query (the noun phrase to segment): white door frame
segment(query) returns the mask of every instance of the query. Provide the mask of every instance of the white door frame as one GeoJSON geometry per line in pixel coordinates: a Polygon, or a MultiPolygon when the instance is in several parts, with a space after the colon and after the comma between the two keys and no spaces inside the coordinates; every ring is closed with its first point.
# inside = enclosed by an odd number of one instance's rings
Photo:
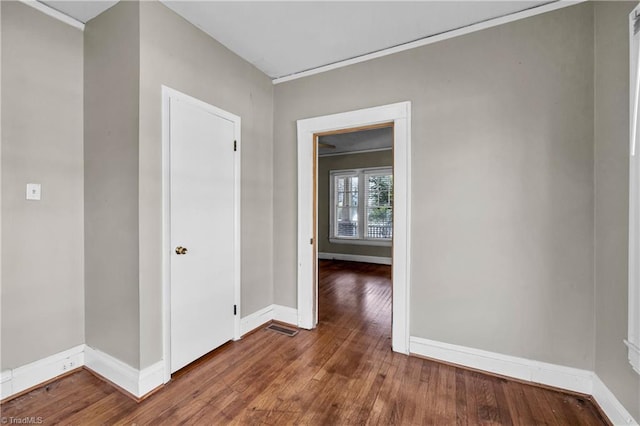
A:
{"type": "Polygon", "coordinates": [[[636,34],[634,30],[637,15],[640,11],[640,6],[636,6],[629,15],[630,81],[629,87],[630,91],[630,138],[629,179],[629,224],[628,283],[629,287],[628,294],[628,338],[624,341],[628,347],[628,358],[635,372],[640,373],[640,262],[638,258],[640,254],[640,123],[638,119],[640,113],[639,109],[640,103],[640,68],[639,64],[640,58],[640,33],[636,34]]]}
{"type": "MultiPolygon", "coordinates": [[[[237,307],[237,313],[234,319],[234,340],[240,339],[241,286],[241,252],[240,248],[241,240],[241,197],[241,168],[240,154],[241,140],[241,118],[207,103],[163,85],[162,90],[162,211],[163,218],[162,243],[163,252],[162,267],[162,285],[163,291],[162,316],[164,376],[164,384],[171,380],[171,310],[171,241],[171,203],[170,148],[171,144],[170,135],[170,99],[180,99],[234,123],[234,133],[237,149],[234,161],[234,303],[237,307]]],[[[228,149],[234,149],[230,144],[228,149]]]]}
{"type": "Polygon", "coordinates": [[[393,282],[392,347],[395,352],[409,354],[409,335],[410,251],[411,208],[410,204],[411,184],[411,152],[410,148],[411,134],[411,103],[407,101],[398,103],[297,121],[298,151],[298,282],[298,326],[307,329],[313,329],[317,323],[317,288],[314,275],[314,261],[317,257],[317,244],[310,245],[310,241],[317,232],[317,224],[313,221],[314,198],[317,188],[313,187],[314,135],[318,133],[366,126],[390,122],[394,122],[394,147],[393,151],[394,169],[393,260],[392,270],[393,282]]]}

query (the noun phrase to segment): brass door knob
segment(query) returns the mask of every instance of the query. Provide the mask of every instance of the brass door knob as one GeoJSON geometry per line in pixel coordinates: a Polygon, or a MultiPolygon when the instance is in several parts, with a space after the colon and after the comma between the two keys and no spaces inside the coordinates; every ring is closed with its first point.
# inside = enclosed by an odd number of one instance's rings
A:
{"type": "Polygon", "coordinates": [[[181,246],[177,246],[175,250],[176,254],[181,255],[185,255],[187,252],[188,251],[187,248],[181,246]]]}

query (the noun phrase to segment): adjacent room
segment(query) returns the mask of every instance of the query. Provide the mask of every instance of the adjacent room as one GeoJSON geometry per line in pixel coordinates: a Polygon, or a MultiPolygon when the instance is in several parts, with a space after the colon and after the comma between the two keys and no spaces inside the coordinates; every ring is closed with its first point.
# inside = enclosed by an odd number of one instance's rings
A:
{"type": "Polygon", "coordinates": [[[635,1],[374,2],[60,1],[0,1],[0,271],[0,415],[4,423],[97,424],[597,424],[637,425],[640,420],[640,159],[635,142],[640,134],[640,9],[635,1]]]}
{"type": "MultiPolygon", "coordinates": [[[[317,137],[317,172],[315,178],[317,185],[316,207],[318,252],[318,284],[322,284],[324,276],[331,275],[330,281],[336,280],[335,289],[330,293],[335,297],[329,306],[323,306],[321,296],[318,300],[319,322],[330,318],[323,311],[330,311],[336,303],[344,303],[347,310],[350,305],[357,310],[366,310],[372,308],[367,304],[355,303],[366,299],[368,294],[377,293],[370,285],[367,271],[390,276],[392,260],[393,220],[393,127],[386,122],[377,127],[366,129],[346,129],[317,137]],[[371,265],[385,265],[372,269],[371,265]]],[[[390,281],[379,290],[388,295],[390,303],[391,286],[390,281]]],[[[386,314],[390,314],[391,306],[389,302],[386,314]]],[[[391,322],[385,325],[391,331],[391,322]]]]}

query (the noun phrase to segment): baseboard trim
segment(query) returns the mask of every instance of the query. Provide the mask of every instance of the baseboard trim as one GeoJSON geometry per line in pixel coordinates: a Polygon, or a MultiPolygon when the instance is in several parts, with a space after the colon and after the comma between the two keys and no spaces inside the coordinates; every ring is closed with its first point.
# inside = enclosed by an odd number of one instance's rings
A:
{"type": "Polygon", "coordinates": [[[84,365],[84,349],[85,345],[79,345],[72,348],[19,367],[12,369],[3,371],[0,376],[0,400],[4,400],[11,397],[17,396],[25,391],[35,387],[67,373],[84,365]]]}
{"type": "Polygon", "coordinates": [[[551,364],[482,350],[414,337],[410,337],[410,352],[418,355],[436,359],[518,379],[560,388],[591,395],[592,372],[585,370],[551,364]]]}
{"type": "Polygon", "coordinates": [[[102,351],[87,346],[85,352],[85,362],[86,367],[121,388],[135,397],[138,397],[138,370],[102,351]]]}
{"type": "Polygon", "coordinates": [[[165,362],[161,360],[141,370],[139,373],[138,387],[139,399],[143,399],[156,390],[164,385],[165,362]]]}
{"type": "Polygon", "coordinates": [[[337,260],[358,262],[378,264],[388,265],[392,265],[392,258],[388,257],[369,256],[361,255],[357,255],[337,253],[332,253],[318,252],[318,258],[325,260],[337,260]]]}
{"type": "MultiPolygon", "coordinates": [[[[164,384],[165,367],[163,360],[141,370],[135,368],[104,352],[83,344],[23,366],[0,372],[0,400],[6,400],[51,381],[78,368],[84,367],[122,390],[139,401],[164,384]]],[[[278,305],[271,305],[241,319],[241,330],[243,335],[273,320],[297,326],[298,322],[297,309],[278,305]]]]}
{"type": "Polygon", "coordinates": [[[298,322],[298,314],[297,309],[275,304],[272,304],[253,313],[241,319],[241,335],[243,336],[255,330],[261,326],[273,320],[297,326],[298,322]]]}
{"type": "Polygon", "coordinates": [[[0,402],[11,396],[15,394],[13,392],[12,381],[12,370],[5,370],[0,373],[0,402]]]}
{"type": "Polygon", "coordinates": [[[552,364],[456,345],[411,336],[410,341],[410,354],[425,357],[530,382],[563,389],[574,392],[591,395],[614,425],[639,425],[594,372],[586,370],[552,364]]]}
{"type": "Polygon", "coordinates": [[[593,375],[593,389],[591,395],[611,422],[615,425],[631,425],[638,426],[638,423],[624,407],[615,396],[595,373],[593,375]]]}
{"type": "Polygon", "coordinates": [[[298,313],[297,309],[280,305],[273,305],[273,311],[274,315],[273,320],[292,325],[297,326],[298,324],[298,313]]]}
{"type": "Polygon", "coordinates": [[[241,319],[240,327],[241,329],[241,336],[245,335],[256,329],[262,325],[272,320],[274,315],[274,305],[270,305],[253,313],[241,319]]]}
{"type": "MultiPolygon", "coordinates": [[[[410,354],[434,359],[534,383],[555,387],[575,392],[591,395],[612,423],[618,425],[639,425],[636,421],[595,373],[591,371],[536,361],[412,336],[410,340],[410,354]]],[[[5,400],[42,385],[83,366],[125,391],[137,400],[141,399],[163,385],[164,371],[164,362],[160,361],[140,371],[105,353],[83,344],[23,366],[0,372],[0,400],[5,400]]],[[[297,309],[274,304],[264,308],[242,319],[243,335],[272,320],[294,325],[297,324],[297,309]]]]}
{"type": "Polygon", "coordinates": [[[86,346],[85,353],[85,366],[105,379],[130,394],[136,399],[141,399],[148,393],[163,385],[164,371],[164,362],[160,361],[142,370],[139,370],[99,350],[86,346]]]}

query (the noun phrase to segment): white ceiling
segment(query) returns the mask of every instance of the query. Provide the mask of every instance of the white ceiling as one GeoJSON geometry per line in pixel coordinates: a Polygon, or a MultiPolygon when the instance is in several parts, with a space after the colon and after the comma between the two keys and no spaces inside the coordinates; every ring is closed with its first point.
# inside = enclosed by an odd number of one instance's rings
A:
{"type": "MultiPolygon", "coordinates": [[[[549,0],[525,1],[376,1],[277,1],[212,1],[160,0],[167,6],[272,78],[282,77],[363,55],[535,7],[545,4],[549,0]]],[[[118,2],[96,0],[64,1],[42,1],[42,2],[84,23],[118,2]]]]}

